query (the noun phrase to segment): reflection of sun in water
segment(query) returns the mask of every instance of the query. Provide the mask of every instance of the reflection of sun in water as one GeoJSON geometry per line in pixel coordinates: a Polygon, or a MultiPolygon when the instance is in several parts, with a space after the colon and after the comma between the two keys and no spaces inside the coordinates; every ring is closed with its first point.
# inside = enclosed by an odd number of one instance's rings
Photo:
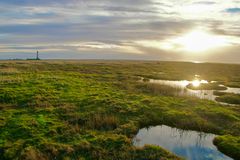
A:
{"type": "Polygon", "coordinates": [[[198,80],[194,80],[191,82],[194,87],[198,87],[202,84],[207,84],[209,82],[205,80],[200,80],[202,81],[198,80]]]}
{"type": "Polygon", "coordinates": [[[198,80],[194,80],[193,82],[192,80],[192,85],[195,87],[199,87],[201,82],[198,80]]]}
{"type": "Polygon", "coordinates": [[[205,51],[211,49],[220,47],[226,45],[226,42],[224,38],[220,36],[214,35],[211,34],[200,30],[197,30],[193,31],[173,40],[173,42],[183,47],[184,50],[192,52],[198,52],[205,51]]]}

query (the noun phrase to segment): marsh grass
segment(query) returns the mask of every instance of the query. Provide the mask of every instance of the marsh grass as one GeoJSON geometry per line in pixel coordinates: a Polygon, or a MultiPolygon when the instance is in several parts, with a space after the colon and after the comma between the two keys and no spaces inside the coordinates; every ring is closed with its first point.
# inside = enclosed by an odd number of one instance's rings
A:
{"type": "Polygon", "coordinates": [[[187,85],[187,88],[194,90],[225,90],[228,88],[224,86],[219,86],[219,84],[217,83],[208,83],[206,84],[204,83],[202,84],[201,85],[197,87],[193,86],[193,84],[191,84],[187,85]]]}
{"type": "Polygon", "coordinates": [[[223,94],[218,97],[216,97],[216,101],[222,102],[230,104],[240,104],[240,94],[226,93],[227,94],[223,94]]]}
{"type": "Polygon", "coordinates": [[[136,85],[136,89],[144,93],[152,94],[157,95],[174,96],[180,95],[181,92],[185,90],[181,89],[183,88],[177,87],[166,85],[154,83],[150,83],[146,82],[140,83],[140,82],[136,85]]]}
{"type": "Polygon", "coordinates": [[[240,88],[240,82],[228,82],[225,84],[229,87],[236,88],[240,88]]]}
{"type": "MultiPolygon", "coordinates": [[[[98,159],[137,160],[180,159],[160,147],[148,146],[141,148],[134,147],[131,142],[133,135],[142,127],[165,124],[170,126],[219,134],[229,134],[234,137],[240,137],[240,113],[239,106],[224,106],[210,101],[202,100],[195,98],[174,96],[179,89],[169,87],[137,82],[139,76],[144,77],[176,80],[187,79],[191,80],[193,75],[197,73],[204,79],[209,81],[214,80],[222,81],[227,83],[239,81],[240,67],[237,65],[180,63],[176,62],[145,62],[123,61],[0,61],[0,69],[5,68],[0,74],[0,160],[21,159],[83,159],[87,160],[98,159]],[[16,68],[10,71],[6,72],[6,68],[16,68]],[[163,71],[166,74],[155,74],[163,71]]],[[[228,144],[233,142],[229,139],[225,139],[228,144]]],[[[229,145],[230,151],[232,145],[229,145]]],[[[231,156],[231,152],[227,153],[231,156]]]]}
{"type": "Polygon", "coordinates": [[[101,114],[94,114],[93,116],[92,114],[88,120],[87,119],[86,126],[91,128],[93,129],[102,130],[112,130],[116,129],[119,123],[119,121],[117,117],[113,115],[101,114]]]}
{"type": "Polygon", "coordinates": [[[235,137],[230,135],[227,135],[223,136],[219,136],[214,139],[213,143],[217,146],[219,150],[228,155],[231,155],[233,158],[237,160],[240,159],[240,137],[235,137]]]}
{"type": "Polygon", "coordinates": [[[20,153],[20,160],[47,160],[48,158],[42,153],[37,149],[32,147],[29,147],[27,148],[23,151],[20,153]]]}
{"type": "Polygon", "coordinates": [[[225,92],[215,91],[212,93],[216,96],[222,96],[228,94],[225,92]]]}

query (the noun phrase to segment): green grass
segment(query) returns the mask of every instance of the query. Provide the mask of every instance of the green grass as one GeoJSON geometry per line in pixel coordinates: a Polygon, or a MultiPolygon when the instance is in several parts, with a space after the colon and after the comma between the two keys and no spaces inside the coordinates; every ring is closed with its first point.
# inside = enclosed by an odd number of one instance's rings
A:
{"type": "Polygon", "coordinates": [[[224,86],[219,86],[219,84],[215,83],[208,83],[206,84],[201,84],[200,86],[196,87],[195,86],[191,84],[187,85],[187,88],[194,90],[225,90],[228,88],[224,86]]]}
{"type": "Polygon", "coordinates": [[[234,137],[230,135],[227,135],[223,136],[219,136],[214,139],[214,144],[216,144],[217,145],[219,150],[226,154],[231,154],[233,158],[238,159],[236,160],[240,159],[240,137],[234,137]]]}
{"type": "Polygon", "coordinates": [[[239,81],[237,82],[228,82],[227,85],[228,87],[239,88],[240,88],[240,82],[239,81]]]}
{"type": "Polygon", "coordinates": [[[227,92],[219,91],[215,91],[212,93],[216,96],[222,96],[228,94],[227,92]]]}
{"type": "Polygon", "coordinates": [[[228,93],[229,94],[225,94],[218,97],[216,97],[216,101],[223,102],[231,104],[238,104],[239,106],[240,102],[240,94],[236,94],[228,93]]]}
{"type": "Polygon", "coordinates": [[[141,92],[154,95],[158,95],[173,96],[177,96],[182,90],[182,88],[169,86],[168,85],[164,85],[155,83],[142,83],[140,82],[135,85],[137,91],[141,92]]]}
{"type": "Polygon", "coordinates": [[[213,94],[219,97],[216,97],[216,101],[222,102],[230,104],[238,104],[239,106],[240,102],[240,94],[229,93],[225,92],[214,91],[214,92],[213,94]]]}
{"type": "MultiPolygon", "coordinates": [[[[123,61],[0,61],[0,159],[87,159],[120,159],[140,160],[149,159],[180,159],[160,147],[150,146],[139,148],[132,146],[132,138],[140,128],[155,125],[163,124],[184,129],[189,129],[231,136],[238,138],[240,134],[240,106],[223,106],[211,101],[203,100],[191,97],[179,97],[174,95],[175,89],[164,86],[147,85],[143,83],[138,83],[139,77],[180,80],[184,79],[191,80],[196,73],[208,81],[215,80],[227,83],[235,82],[240,80],[240,65],[210,64],[201,64],[170,62],[145,62],[123,61]]],[[[228,155],[233,156],[232,152],[227,152],[228,155]]],[[[225,142],[231,144],[231,140],[225,142]]]]}

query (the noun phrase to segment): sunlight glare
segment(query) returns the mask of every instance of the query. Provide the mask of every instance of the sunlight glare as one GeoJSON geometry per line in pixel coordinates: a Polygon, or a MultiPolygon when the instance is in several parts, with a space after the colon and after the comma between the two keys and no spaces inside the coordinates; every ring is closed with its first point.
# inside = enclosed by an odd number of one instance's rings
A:
{"type": "Polygon", "coordinates": [[[218,36],[207,33],[208,32],[198,31],[197,30],[192,32],[191,32],[176,39],[175,38],[175,43],[176,43],[182,46],[184,50],[192,52],[199,52],[219,47],[226,45],[226,43],[223,37],[218,36]]]}
{"type": "Polygon", "coordinates": [[[225,36],[222,36],[209,33],[203,29],[196,29],[188,33],[183,34],[173,38],[164,40],[163,41],[155,40],[144,40],[136,41],[136,44],[139,45],[146,47],[161,49],[165,50],[180,51],[185,51],[188,53],[202,53],[208,51],[212,49],[218,49],[221,47],[225,47],[230,45],[229,41],[229,37],[225,36]]]}
{"type": "Polygon", "coordinates": [[[200,81],[198,80],[194,80],[193,82],[192,80],[192,85],[195,87],[199,87],[200,85],[200,81]]]}
{"type": "Polygon", "coordinates": [[[210,34],[206,32],[200,30],[196,30],[174,40],[175,43],[180,45],[182,46],[184,50],[192,52],[200,52],[215,48],[220,47],[226,45],[226,42],[224,38],[219,36],[210,34]]]}
{"type": "Polygon", "coordinates": [[[195,79],[197,80],[194,80],[191,82],[194,87],[198,87],[202,84],[207,84],[209,82],[205,80],[201,80],[195,79]]]}

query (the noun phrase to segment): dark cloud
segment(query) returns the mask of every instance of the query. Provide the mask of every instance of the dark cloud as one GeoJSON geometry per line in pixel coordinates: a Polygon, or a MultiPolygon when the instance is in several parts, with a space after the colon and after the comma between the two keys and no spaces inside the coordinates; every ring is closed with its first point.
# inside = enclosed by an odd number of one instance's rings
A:
{"type": "Polygon", "coordinates": [[[58,4],[73,3],[78,1],[76,0],[49,0],[51,1],[47,0],[33,0],[35,1],[31,0],[1,0],[0,3],[1,4],[17,5],[25,5],[23,6],[30,5],[35,5],[33,6],[40,5],[45,5],[58,4]]]}
{"type": "Polygon", "coordinates": [[[194,4],[199,4],[208,5],[212,5],[217,3],[218,2],[208,1],[197,1],[199,2],[194,2],[194,4]]]}

